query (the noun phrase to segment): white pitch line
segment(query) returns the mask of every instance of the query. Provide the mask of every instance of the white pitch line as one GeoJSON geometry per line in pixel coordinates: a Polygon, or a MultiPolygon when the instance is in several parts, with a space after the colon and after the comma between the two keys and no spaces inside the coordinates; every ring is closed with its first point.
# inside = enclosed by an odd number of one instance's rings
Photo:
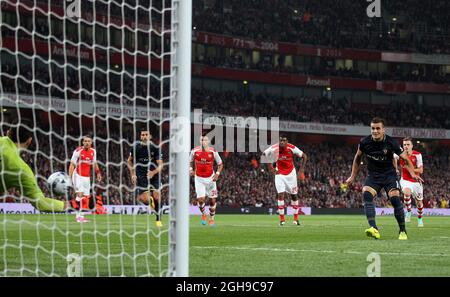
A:
{"type": "MultiPolygon", "coordinates": [[[[277,228],[281,229],[286,228],[292,228],[297,229],[305,227],[310,228],[321,228],[325,227],[336,228],[336,225],[319,225],[309,224],[307,225],[300,223],[300,226],[297,225],[279,226],[278,223],[273,224],[269,225],[260,225],[254,224],[252,225],[248,224],[244,225],[228,224],[220,225],[220,222],[216,227],[247,227],[268,228],[277,228]]],[[[362,229],[365,227],[355,226],[339,226],[339,228],[350,229],[362,229]]],[[[205,226],[199,226],[201,228],[205,226]]]]}
{"type": "MultiPolygon", "coordinates": [[[[333,253],[354,254],[358,254],[365,255],[374,251],[363,252],[361,251],[347,251],[325,250],[298,249],[286,248],[287,249],[274,248],[263,248],[241,247],[207,246],[191,246],[191,248],[200,249],[219,249],[223,251],[227,249],[236,250],[263,251],[272,252],[294,252],[317,253],[333,253]]],[[[410,256],[418,256],[441,257],[449,257],[450,254],[444,253],[436,253],[432,254],[422,253],[411,253],[389,252],[374,252],[383,255],[387,255],[410,256]]]]}
{"type": "MultiPolygon", "coordinates": [[[[277,228],[281,229],[286,228],[300,228],[304,227],[311,228],[331,228],[354,229],[360,229],[362,230],[366,228],[365,224],[359,226],[356,224],[340,225],[338,226],[334,224],[310,224],[309,222],[305,223],[300,222],[300,226],[295,225],[287,223],[287,225],[283,226],[279,226],[278,222],[271,224],[222,224],[219,222],[213,227],[246,227],[269,228],[277,228]]],[[[448,226],[438,227],[428,227],[423,228],[420,230],[431,229],[448,229],[448,226]]],[[[205,228],[206,227],[199,224],[191,223],[191,227],[205,228]]],[[[412,229],[416,229],[413,225],[408,227],[412,229]]],[[[382,226],[381,228],[380,230],[382,230],[382,226]]]]}
{"type": "MultiPolygon", "coordinates": [[[[223,251],[224,249],[235,250],[262,251],[269,252],[293,252],[316,253],[324,253],[328,254],[335,253],[365,255],[374,251],[370,251],[365,252],[361,251],[354,251],[346,250],[348,251],[326,250],[303,249],[283,248],[275,248],[253,247],[241,247],[207,246],[192,246],[189,248],[196,249],[219,249],[223,251]]],[[[100,242],[76,242],[72,241],[68,243],[69,242],[53,241],[39,241],[42,243],[46,243],[78,245],[96,245],[119,246],[127,245],[138,246],[148,246],[145,244],[140,244],[134,243],[124,244],[100,242]]],[[[413,253],[391,252],[374,252],[383,255],[411,256],[447,257],[450,257],[450,254],[444,253],[434,253],[430,254],[426,253],[413,253]]],[[[8,240],[8,242],[34,242],[36,241],[30,240],[8,240]]],[[[156,244],[154,245],[161,246],[167,246],[167,244],[156,244]]]]}

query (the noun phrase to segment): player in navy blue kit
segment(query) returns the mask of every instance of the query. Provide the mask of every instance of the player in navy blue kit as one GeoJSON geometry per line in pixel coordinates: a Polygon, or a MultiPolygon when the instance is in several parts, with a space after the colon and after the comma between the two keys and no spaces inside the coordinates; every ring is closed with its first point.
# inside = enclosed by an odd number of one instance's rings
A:
{"type": "Polygon", "coordinates": [[[162,227],[160,209],[161,202],[159,189],[160,187],[160,173],[163,167],[162,155],[161,155],[159,147],[151,142],[151,134],[147,128],[143,128],[140,132],[140,142],[136,142],[131,149],[128,161],[128,167],[133,185],[136,185],[136,193],[138,200],[147,205],[150,204],[156,213],[156,226],[162,227]],[[149,190],[151,193],[151,198],[149,195],[149,190]]]}
{"type": "Polygon", "coordinates": [[[393,163],[394,153],[406,162],[408,171],[410,172],[412,178],[422,181],[420,177],[415,174],[413,165],[406,153],[395,139],[385,134],[385,121],[380,118],[374,118],[371,122],[371,135],[361,139],[358,149],[353,161],[351,176],[347,179],[346,183],[349,184],[353,183],[357,176],[361,163],[362,154],[365,154],[368,161],[368,176],[364,184],[363,190],[364,208],[370,228],[365,230],[367,236],[379,239],[381,236],[375,221],[376,214],[375,209],[374,199],[383,187],[384,188],[394,208],[394,214],[400,228],[399,235],[399,240],[407,240],[407,235],[405,225],[405,219],[404,215],[403,204],[400,198],[400,186],[397,178],[397,174],[393,163]]]}

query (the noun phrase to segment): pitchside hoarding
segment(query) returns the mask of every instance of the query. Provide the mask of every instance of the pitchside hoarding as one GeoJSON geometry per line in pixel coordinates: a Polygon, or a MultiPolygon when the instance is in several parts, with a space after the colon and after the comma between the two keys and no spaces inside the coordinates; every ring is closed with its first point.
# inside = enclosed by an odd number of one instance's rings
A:
{"type": "MultiPolygon", "coordinates": [[[[260,207],[241,207],[237,208],[227,207],[217,207],[217,213],[228,214],[263,214],[276,215],[276,208],[260,207]]],[[[0,214],[40,214],[30,203],[0,203],[0,214]]],[[[105,205],[108,214],[124,214],[129,215],[148,214],[148,207],[141,205],[105,205]]],[[[423,215],[426,216],[450,216],[450,208],[425,208],[423,215]]],[[[363,210],[360,209],[334,208],[333,214],[355,214],[354,210],[363,210]]],[[[393,208],[376,208],[376,215],[393,215],[393,208]]],[[[302,207],[299,215],[312,215],[310,214],[315,211],[309,207],[302,207]]],[[[200,212],[197,206],[191,204],[190,209],[190,215],[200,215],[200,212]]],[[[169,214],[169,207],[165,205],[161,208],[164,214],[169,214]]],[[[293,209],[290,207],[287,208],[287,215],[293,215],[293,209]]],[[[417,215],[416,209],[413,209],[413,215],[417,215]]],[[[208,214],[208,208],[206,208],[206,213],[208,214]]]]}
{"type": "MultiPolygon", "coordinates": [[[[227,207],[217,207],[217,213],[220,214],[222,210],[224,214],[271,214],[276,215],[276,208],[258,207],[241,207],[237,208],[227,207]]],[[[148,214],[149,207],[141,205],[104,205],[108,214],[122,214],[131,215],[148,214]]],[[[0,214],[39,214],[40,212],[35,209],[30,203],[0,203],[0,214]]],[[[197,206],[191,205],[189,210],[191,215],[199,215],[201,214],[197,206]]],[[[311,207],[302,207],[299,215],[311,215],[311,207]]],[[[169,207],[165,205],[161,208],[164,215],[169,213],[169,207]]],[[[287,208],[287,215],[293,215],[293,209],[290,207],[287,208]]],[[[208,208],[206,206],[206,212],[209,216],[208,208]]]]}

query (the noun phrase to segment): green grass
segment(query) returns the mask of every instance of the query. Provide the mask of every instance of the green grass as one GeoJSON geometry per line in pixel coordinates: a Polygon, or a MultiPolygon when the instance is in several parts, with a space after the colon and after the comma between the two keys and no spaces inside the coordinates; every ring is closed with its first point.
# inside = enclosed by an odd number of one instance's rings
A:
{"type": "MultiPolygon", "coordinates": [[[[278,216],[260,215],[222,215],[218,214],[215,226],[201,226],[199,217],[191,217],[190,232],[190,276],[365,276],[369,262],[366,257],[374,251],[381,257],[381,276],[450,276],[450,219],[445,217],[425,217],[425,228],[417,228],[415,218],[407,224],[409,240],[398,241],[398,228],[394,217],[377,217],[382,239],[376,240],[365,237],[364,230],[367,224],[364,216],[301,216],[301,226],[293,226],[291,216],[284,227],[278,227],[278,216]]],[[[164,275],[168,268],[167,231],[167,216],[161,231],[154,226],[154,216],[131,216],[125,215],[91,216],[92,223],[81,225],[74,222],[73,216],[57,215],[3,215],[0,224],[0,275],[24,275],[28,276],[67,275],[67,254],[74,253],[82,255],[82,276],[107,276],[164,275]],[[106,255],[112,255],[107,262],[106,255]]]]}

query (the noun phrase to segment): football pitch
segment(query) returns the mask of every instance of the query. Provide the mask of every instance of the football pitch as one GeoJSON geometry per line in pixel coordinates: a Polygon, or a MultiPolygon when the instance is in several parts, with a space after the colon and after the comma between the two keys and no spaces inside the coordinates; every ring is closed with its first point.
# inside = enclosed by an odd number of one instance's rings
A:
{"type": "MultiPolygon", "coordinates": [[[[377,223],[380,228],[381,240],[366,238],[364,231],[368,225],[364,216],[354,215],[341,216],[331,215],[300,216],[301,226],[292,226],[292,217],[287,217],[287,224],[282,227],[278,226],[278,217],[266,215],[222,215],[218,214],[215,226],[202,226],[198,216],[190,216],[190,276],[367,276],[367,270],[374,258],[370,254],[375,252],[379,256],[381,276],[450,276],[450,217],[424,217],[425,228],[418,228],[416,217],[407,223],[408,241],[398,241],[398,228],[394,217],[377,217],[377,223]]],[[[168,266],[168,220],[167,215],[160,230],[154,224],[154,216],[109,215],[87,216],[92,222],[81,224],[74,222],[74,216],[58,215],[2,215],[0,225],[0,276],[46,276],[51,275],[66,276],[73,258],[66,258],[70,254],[81,255],[81,276],[133,276],[144,275],[155,276],[164,275],[168,266]]]]}

